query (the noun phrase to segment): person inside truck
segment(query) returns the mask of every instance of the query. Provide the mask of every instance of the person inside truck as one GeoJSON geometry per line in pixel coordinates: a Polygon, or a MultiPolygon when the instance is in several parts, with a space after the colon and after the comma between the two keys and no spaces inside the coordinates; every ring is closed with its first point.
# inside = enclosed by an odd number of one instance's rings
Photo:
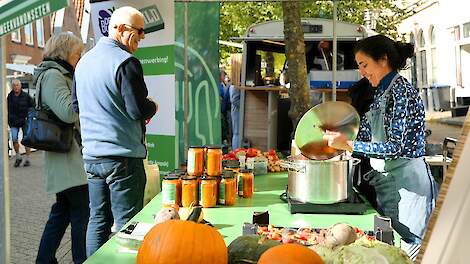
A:
{"type": "Polygon", "coordinates": [[[376,35],[359,41],[354,50],[356,61],[362,76],[366,77],[375,89],[374,99],[369,110],[362,119],[357,139],[353,141],[348,140],[345,136],[338,132],[326,131],[324,137],[329,146],[338,149],[343,149],[362,156],[369,157],[372,170],[364,176],[374,188],[376,192],[379,213],[391,218],[393,227],[401,236],[404,242],[419,245],[421,242],[437,198],[437,187],[428,165],[425,161],[425,145],[424,106],[418,91],[407,79],[397,72],[405,67],[407,58],[414,56],[414,48],[412,44],[396,42],[383,35],[376,35]]]}
{"type": "MultiPolygon", "coordinates": [[[[322,40],[318,43],[317,47],[318,53],[315,55],[314,60],[314,64],[313,68],[317,69],[318,70],[325,70],[329,71],[332,70],[333,66],[332,67],[333,61],[333,50],[332,46],[333,46],[331,41],[323,40],[322,40]]],[[[337,70],[344,70],[344,54],[343,52],[338,50],[337,53],[337,70]]]]}

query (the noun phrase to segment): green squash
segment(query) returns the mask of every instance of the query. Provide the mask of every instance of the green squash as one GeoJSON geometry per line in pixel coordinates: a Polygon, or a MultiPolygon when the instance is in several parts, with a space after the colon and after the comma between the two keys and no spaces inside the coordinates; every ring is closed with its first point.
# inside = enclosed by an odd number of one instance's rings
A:
{"type": "Polygon", "coordinates": [[[280,242],[272,240],[267,239],[258,235],[249,235],[245,236],[241,236],[232,241],[228,247],[229,264],[257,264],[258,260],[263,253],[270,248],[281,244],[280,242]]]}

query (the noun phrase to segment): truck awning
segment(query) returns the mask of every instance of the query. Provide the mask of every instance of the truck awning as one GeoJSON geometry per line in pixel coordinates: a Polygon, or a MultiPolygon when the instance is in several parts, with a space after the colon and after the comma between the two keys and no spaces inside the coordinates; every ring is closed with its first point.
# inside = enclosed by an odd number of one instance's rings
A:
{"type": "Polygon", "coordinates": [[[6,68],[10,70],[26,73],[33,74],[36,67],[35,65],[29,64],[6,64],[6,68]]]}
{"type": "Polygon", "coordinates": [[[0,37],[11,32],[42,17],[46,16],[60,9],[69,5],[69,0],[30,0],[26,1],[22,0],[12,0],[8,1],[3,1],[0,5],[0,37]]]}

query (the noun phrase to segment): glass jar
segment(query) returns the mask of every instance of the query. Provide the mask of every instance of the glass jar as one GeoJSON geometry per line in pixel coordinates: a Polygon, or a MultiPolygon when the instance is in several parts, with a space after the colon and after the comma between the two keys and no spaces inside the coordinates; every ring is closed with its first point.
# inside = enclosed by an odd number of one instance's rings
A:
{"type": "Polygon", "coordinates": [[[237,176],[240,170],[240,166],[238,165],[228,165],[226,166],[225,166],[223,171],[222,174],[222,175],[226,174],[223,172],[228,171],[233,171],[234,173],[235,180],[236,184],[237,191],[238,193],[238,178],[237,176]]]}
{"type": "Polygon", "coordinates": [[[164,177],[162,183],[162,205],[167,206],[178,205],[180,204],[181,194],[181,182],[180,177],[173,173],[171,173],[165,176],[164,177]]]}
{"type": "Polygon", "coordinates": [[[192,203],[193,207],[194,206],[198,204],[198,181],[196,177],[186,177],[182,178],[182,195],[181,202],[183,207],[190,207],[192,203]]]}
{"type": "Polygon", "coordinates": [[[194,176],[202,176],[204,172],[204,147],[200,146],[192,146],[188,149],[188,153],[187,170],[188,174],[194,176]]]}
{"type": "Polygon", "coordinates": [[[217,178],[215,177],[202,177],[201,179],[201,183],[199,186],[199,205],[200,205],[205,208],[210,207],[215,207],[217,202],[217,178]]]}
{"type": "Polygon", "coordinates": [[[221,147],[217,146],[207,146],[206,155],[206,171],[207,175],[212,176],[220,176],[222,172],[222,151],[221,147]]]}
{"type": "Polygon", "coordinates": [[[241,197],[246,198],[250,198],[253,196],[254,188],[254,176],[252,170],[248,169],[241,169],[239,173],[238,174],[238,195],[241,197]]]}
{"type": "Polygon", "coordinates": [[[237,174],[240,170],[240,166],[238,165],[228,165],[224,167],[224,170],[230,170],[237,174]]]}
{"type": "Polygon", "coordinates": [[[225,171],[225,172],[222,176],[221,182],[220,182],[219,186],[218,203],[222,205],[231,206],[235,205],[236,196],[237,194],[237,188],[236,184],[235,175],[232,171],[225,171]]]}

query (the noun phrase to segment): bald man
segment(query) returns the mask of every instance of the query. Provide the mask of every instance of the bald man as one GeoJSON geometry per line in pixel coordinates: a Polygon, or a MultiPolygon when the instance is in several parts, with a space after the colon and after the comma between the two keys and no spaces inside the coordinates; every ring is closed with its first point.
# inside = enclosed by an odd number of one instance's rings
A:
{"type": "Polygon", "coordinates": [[[109,37],[101,37],[96,46],[84,55],[76,67],[74,83],[74,110],[79,113],[85,169],[87,173],[90,199],[90,216],[87,233],[87,255],[89,256],[108,240],[114,222],[118,230],[136,214],[142,209],[146,177],[143,164],[143,160],[147,154],[146,147],[144,143],[145,133],[145,120],[149,119],[157,112],[157,105],[147,97],[148,91],[144,81],[142,67],[138,59],[131,55],[137,50],[139,42],[145,37],[144,29],[144,17],[139,11],[131,7],[122,7],[115,10],[111,17],[109,27],[109,37]]]}

